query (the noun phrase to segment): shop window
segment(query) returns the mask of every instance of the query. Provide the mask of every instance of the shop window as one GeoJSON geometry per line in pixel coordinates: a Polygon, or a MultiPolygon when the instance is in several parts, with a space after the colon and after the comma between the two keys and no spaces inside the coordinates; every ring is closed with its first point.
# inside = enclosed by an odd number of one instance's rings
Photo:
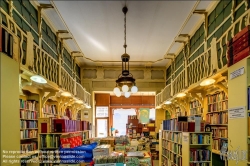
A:
{"type": "Polygon", "coordinates": [[[109,111],[108,107],[98,107],[100,106],[96,107],[96,118],[100,118],[109,117],[108,109],[109,111]]]}

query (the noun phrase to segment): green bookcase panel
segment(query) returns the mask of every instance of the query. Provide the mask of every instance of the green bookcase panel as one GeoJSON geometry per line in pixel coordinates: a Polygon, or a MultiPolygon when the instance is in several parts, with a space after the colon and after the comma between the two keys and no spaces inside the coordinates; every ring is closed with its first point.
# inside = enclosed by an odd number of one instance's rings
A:
{"type": "Polygon", "coordinates": [[[235,18],[233,19],[237,20],[245,11],[245,5],[243,5],[236,11],[235,12],[234,16],[235,18]]]}
{"type": "Polygon", "coordinates": [[[9,13],[9,5],[7,1],[5,0],[1,0],[0,3],[0,7],[7,13],[9,13]]]}
{"type": "Polygon", "coordinates": [[[16,10],[20,13],[22,13],[22,8],[21,1],[19,0],[14,0],[13,3],[14,6],[16,10]]]}
{"type": "Polygon", "coordinates": [[[2,18],[2,24],[6,26],[7,26],[7,20],[6,16],[2,13],[0,13],[2,18]]]}

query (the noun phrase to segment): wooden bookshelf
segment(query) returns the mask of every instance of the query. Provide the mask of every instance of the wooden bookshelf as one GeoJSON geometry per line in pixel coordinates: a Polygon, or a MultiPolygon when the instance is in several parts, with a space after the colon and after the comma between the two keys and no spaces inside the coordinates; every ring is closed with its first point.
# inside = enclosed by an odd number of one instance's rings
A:
{"type": "Polygon", "coordinates": [[[190,113],[191,117],[192,116],[198,115],[203,116],[203,108],[201,103],[197,100],[192,100],[189,105],[190,113]]]}
{"type": "Polygon", "coordinates": [[[182,166],[188,166],[192,164],[193,163],[205,163],[202,165],[207,166],[212,166],[212,133],[208,132],[183,132],[182,135],[182,149],[183,153],[182,158],[182,166]],[[201,155],[203,156],[202,160],[198,157],[196,156],[201,155]]]}
{"type": "Polygon", "coordinates": [[[162,131],[161,142],[162,147],[161,152],[161,165],[164,166],[174,165],[179,166],[188,166],[192,164],[193,163],[206,163],[205,166],[212,166],[212,150],[211,146],[212,138],[212,133],[204,132],[186,132],[178,131],[164,130],[162,131]],[[205,160],[201,161],[197,158],[193,158],[196,156],[193,154],[198,152],[199,151],[204,151],[207,155],[208,156],[205,160]],[[195,153],[190,153],[193,151],[195,153]]]}
{"type": "MultiPolygon", "coordinates": [[[[206,117],[206,122],[211,125],[213,142],[212,145],[212,152],[216,152],[220,151],[223,144],[223,143],[227,143],[228,137],[228,98],[224,91],[218,91],[214,93],[207,95],[207,99],[208,109],[206,117]]],[[[214,153],[217,154],[219,153],[214,153]]]]}
{"type": "Polygon", "coordinates": [[[29,93],[26,94],[28,95],[20,95],[19,101],[20,123],[20,158],[23,160],[35,155],[35,158],[38,154],[38,144],[37,140],[38,132],[38,124],[37,122],[39,114],[38,99],[38,95],[29,93]]]}

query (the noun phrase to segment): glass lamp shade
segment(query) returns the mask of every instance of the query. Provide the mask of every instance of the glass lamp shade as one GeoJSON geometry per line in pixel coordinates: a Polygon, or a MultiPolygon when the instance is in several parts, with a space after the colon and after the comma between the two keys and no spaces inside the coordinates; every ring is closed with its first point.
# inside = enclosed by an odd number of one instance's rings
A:
{"type": "Polygon", "coordinates": [[[114,94],[118,97],[122,96],[121,95],[121,92],[119,92],[121,91],[117,92],[114,94]]]}
{"type": "Polygon", "coordinates": [[[166,101],[165,104],[171,104],[173,102],[169,101],[166,101]]]}
{"type": "Polygon", "coordinates": [[[122,88],[123,93],[124,92],[128,92],[129,88],[127,85],[123,85],[122,88]]]}
{"type": "Polygon", "coordinates": [[[129,98],[131,94],[129,93],[131,92],[125,92],[124,96],[127,98],[129,98]]]}
{"type": "Polygon", "coordinates": [[[131,89],[132,94],[133,93],[137,93],[138,92],[138,88],[135,86],[134,85],[131,89]]]}
{"type": "Polygon", "coordinates": [[[44,84],[47,83],[46,79],[45,79],[42,77],[38,75],[33,75],[35,76],[31,76],[30,79],[35,82],[44,84]]]}
{"type": "Polygon", "coordinates": [[[62,92],[61,95],[67,97],[73,96],[70,94],[72,93],[67,92],[62,92]]]}
{"type": "Polygon", "coordinates": [[[203,80],[200,84],[200,86],[205,86],[213,84],[215,81],[214,79],[210,78],[203,80]]]}
{"type": "Polygon", "coordinates": [[[119,93],[120,91],[121,90],[117,87],[115,87],[113,91],[115,94],[119,93]]]}

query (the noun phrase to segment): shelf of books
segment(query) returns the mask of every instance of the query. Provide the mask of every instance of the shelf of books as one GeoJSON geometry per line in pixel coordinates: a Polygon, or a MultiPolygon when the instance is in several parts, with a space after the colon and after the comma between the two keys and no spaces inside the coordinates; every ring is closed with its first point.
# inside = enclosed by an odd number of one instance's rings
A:
{"type": "Polygon", "coordinates": [[[43,106],[41,114],[41,117],[57,117],[58,115],[57,106],[56,102],[51,102],[47,101],[45,105],[43,106]]]}
{"type": "Polygon", "coordinates": [[[177,116],[179,117],[168,120],[163,120],[163,128],[161,138],[161,143],[162,147],[161,152],[161,165],[164,166],[193,166],[197,165],[208,166],[212,166],[211,164],[212,158],[211,154],[212,146],[212,132],[204,132],[204,128],[205,122],[201,121],[201,117],[194,117],[194,119],[186,116],[177,116]],[[182,137],[184,133],[185,137],[182,137]]]}
{"type": "Polygon", "coordinates": [[[216,154],[220,155],[220,151],[223,145],[223,144],[227,144],[228,140],[228,98],[225,92],[221,91],[213,94],[211,94],[207,96],[208,110],[206,116],[206,121],[211,127],[213,141],[212,146],[212,151],[215,155],[216,154]]]}
{"type": "Polygon", "coordinates": [[[166,166],[174,164],[181,166],[182,160],[182,149],[181,138],[182,133],[181,131],[177,131],[163,130],[162,133],[162,166],[166,166]]]}
{"type": "Polygon", "coordinates": [[[208,132],[183,132],[182,135],[182,148],[183,152],[182,159],[183,166],[194,166],[198,165],[205,166],[212,166],[212,133],[208,132]]]}
{"type": "Polygon", "coordinates": [[[203,108],[201,104],[198,100],[194,100],[190,102],[190,115],[193,116],[198,115],[203,116],[203,108]]]}
{"type": "Polygon", "coordinates": [[[28,160],[38,155],[38,147],[37,143],[38,131],[38,116],[39,114],[37,105],[38,101],[29,99],[29,96],[23,96],[20,96],[19,102],[20,106],[20,158],[23,160],[28,160]]]}

